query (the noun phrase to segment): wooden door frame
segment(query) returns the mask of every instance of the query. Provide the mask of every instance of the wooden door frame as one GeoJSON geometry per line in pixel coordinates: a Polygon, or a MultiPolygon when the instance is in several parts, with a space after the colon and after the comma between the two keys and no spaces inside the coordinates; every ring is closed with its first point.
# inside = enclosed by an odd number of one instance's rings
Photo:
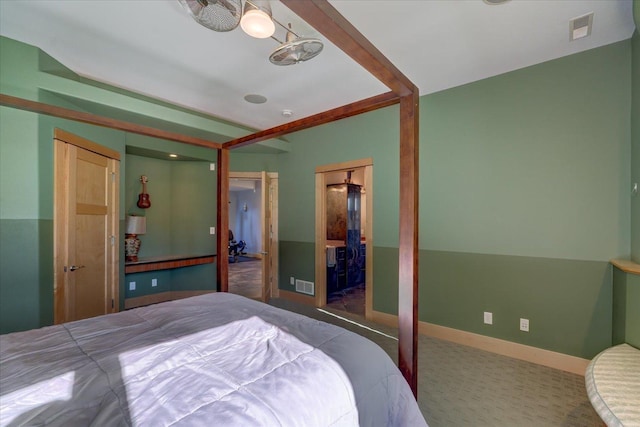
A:
{"type": "MultiPolygon", "coordinates": [[[[272,274],[273,280],[271,284],[271,297],[275,298],[279,297],[279,289],[278,285],[279,281],[279,249],[278,226],[278,172],[266,172],[267,175],[271,183],[272,197],[273,202],[272,204],[271,215],[273,227],[273,250],[271,254],[271,264],[273,268],[272,274]]],[[[234,179],[248,179],[262,181],[262,171],[258,172],[237,172],[229,171],[229,180],[234,179]]],[[[260,218],[263,223],[265,218],[260,218]]]]}
{"type": "MultiPolygon", "coordinates": [[[[111,187],[109,196],[110,200],[109,206],[111,219],[107,226],[113,241],[110,251],[111,262],[106,271],[108,283],[111,283],[107,298],[110,296],[113,301],[111,312],[119,312],[119,189],[120,183],[119,169],[120,153],[58,128],[55,128],[53,141],[54,147],[54,245],[53,251],[54,273],[54,324],[66,322],[69,314],[68,299],[69,292],[66,288],[65,273],[65,265],[69,255],[60,249],[68,247],[68,236],[67,223],[59,220],[67,216],[69,200],[69,189],[66,185],[70,169],[60,167],[68,153],[63,142],[95,153],[116,161],[112,173],[115,173],[115,182],[111,187]]],[[[68,158],[65,163],[68,167],[68,158]]]]}
{"type": "Polygon", "coordinates": [[[315,169],[315,197],[316,201],[315,226],[315,303],[316,307],[325,307],[327,298],[326,261],[326,178],[327,173],[344,172],[355,169],[364,169],[364,187],[366,191],[366,215],[364,228],[366,239],[365,276],[365,319],[371,319],[373,311],[373,203],[373,158],[368,158],[319,166],[315,169]]]}

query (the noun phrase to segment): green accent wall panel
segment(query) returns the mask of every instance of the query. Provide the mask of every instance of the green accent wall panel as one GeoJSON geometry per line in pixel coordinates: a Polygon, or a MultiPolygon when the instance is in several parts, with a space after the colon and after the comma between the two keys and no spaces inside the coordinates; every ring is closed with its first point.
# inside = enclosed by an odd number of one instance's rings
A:
{"type": "Polygon", "coordinates": [[[626,338],[626,342],[640,349],[640,275],[629,275],[627,285],[628,286],[627,293],[627,315],[626,338]]]}
{"type": "Polygon", "coordinates": [[[613,268],[613,344],[617,345],[625,342],[640,349],[640,275],[626,273],[617,268],[613,268]]]}
{"type": "Polygon", "coordinates": [[[0,208],[0,219],[37,219],[39,214],[38,195],[40,190],[39,186],[38,155],[39,148],[38,141],[37,114],[21,111],[5,107],[0,107],[0,208]]]}
{"type": "MultiPolygon", "coordinates": [[[[612,344],[612,297],[611,268],[607,262],[569,260],[421,250],[419,268],[419,317],[422,321],[585,358],[591,358],[612,344]],[[519,331],[519,320],[522,316],[530,321],[530,333],[519,331]],[[484,325],[483,311],[493,312],[494,325],[484,325]]],[[[397,315],[398,295],[397,291],[398,249],[375,246],[373,309],[397,315]]]]}
{"type": "Polygon", "coordinates": [[[629,252],[629,204],[627,180],[629,175],[630,44],[629,40],[591,50],[421,97],[421,120],[420,245],[422,249],[603,261],[629,252]]]}
{"type": "Polygon", "coordinates": [[[126,154],[127,168],[125,175],[125,215],[136,215],[146,217],[146,233],[137,237],[141,240],[139,257],[149,257],[167,255],[171,255],[171,209],[172,205],[171,190],[171,165],[168,161],[126,154]],[[138,197],[142,190],[142,184],[140,180],[141,175],[147,176],[148,180],[147,187],[151,207],[147,209],[141,209],[137,207],[138,197]]]}
{"type": "Polygon", "coordinates": [[[171,290],[171,270],[160,270],[158,271],[152,271],[128,274],[125,276],[124,291],[125,298],[133,298],[158,293],[167,292],[171,290]],[[136,289],[133,291],[130,290],[130,282],[136,282],[136,289]],[[157,286],[152,288],[152,279],[157,279],[157,286]]]}
{"type": "Polygon", "coordinates": [[[295,285],[290,285],[290,277],[308,281],[315,282],[315,244],[308,242],[287,241],[279,240],[279,289],[295,292],[295,285]]]}
{"type": "Polygon", "coordinates": [[[53,285],[54,281],[53,264],[54,241],[53,230],[53,220],[46,220],[42,219],[38,221],[38,259],[39,263],[38,267],[39,293],[39,300],[40,316],[39,320],[40,326],[51,325],[54,319],[54,307],[53,302],[54,292],[53,285]]]}
{"type": "MultiPolygon", "coordinates": [[[[40,233],[39,221],[34,219],[0,219],[0,333],[5,333],[35,328],[42,326],[40,319],[42,302],[40,296],[41,290],[39,273],[40,255],[39,246],[40,240],[39,231],[40,233]]],[[[51,289],[54,283],[50,281],[51,289]]]]}
{"type": "Polygon", "coordinates": [[[38,77],[38,73],[39,49],[5,37],[0,36],[0,92],[4,94],[25,98],[31,100],[37,100],[37,86],[32,84],[38,77]]]}
{"type": "Polygon", "coordinates": [[[617,345],[625,342],[626,338],[627,316],[627,274],[617,268],[612,268],[613,272],[613,302],[612,325],[612,344],[617,345]]]}
{"type": "Polygon", "coordinates": [[[429,322],[585,358],[591,358],[611,344],[612,289],[610,265],[606,262],[586,261],[434,251],[420,251],[420,318],[429,322]],[[519,331],[519,318],[527,318],[530,322],[530,333],[519,331]],[[493,325],[483,325],[483,311],[493,312],[493,325]]]}
{"type": "Polygon", "coordinates": [[[315,167],[367,158],[373,158],[374,232],[376,244],[389,247],[397,246],[398,238],[399,144],[399,112],[397,106],[392,106],[363,115],[352,117],[289,135],[292,147],[291,152],[280,155],[279,171],[279,204],[280,240],[313,242],[315,238],[315,167]]]}
{"type": "MultiPolygon", "coordinates": [[[[631,41],[632,47],[632,65],[631,69],[632,81],[631,131],[631,154],[630,158],[631,166],[631,174],[630,185],[637,184],[640,188],[640,30],[640,1],[636,0],[634,3],[634,10],[636,25],[636,30],[631,41]]],[[[640,263],[640,192],[631,195],[631,257],[635,262],[640,263]]]]}
{"type": "Polygon", "coordinates": [[[398,248],[394,248],[374,246],[373,286],[374,290],[373,295],[373,310],[396,315],[398,314],[398,285],[399,263],[399,253],[398,248]]]}
{"type": "Polygon", "coordinates": [[[216,194],[217,190],[217,173],[209,170],[209,162],[187,161],[185,162],[172,162],[171,181],[171,246],[173,254],[214,254],[216,250],[216,235],[209,234],[210,227],[215,226],[217,218],[216,194]]]}
{"type": "Polygon", "coordinates": [[[262,154],[240,153],[233,149],[230,153],[230,171],[237,172],[262,172],[260,171],[274,172],[278,172],[279,155],[273,154],[262,154]]]}
{"type": "Polygon", "coordinates": [[[191,266],[171,270],[171,290],[174,291],[211,290],[216,290],[217,286],[216,277],[216,264],[205,264],[201,265],[191,266]]]}

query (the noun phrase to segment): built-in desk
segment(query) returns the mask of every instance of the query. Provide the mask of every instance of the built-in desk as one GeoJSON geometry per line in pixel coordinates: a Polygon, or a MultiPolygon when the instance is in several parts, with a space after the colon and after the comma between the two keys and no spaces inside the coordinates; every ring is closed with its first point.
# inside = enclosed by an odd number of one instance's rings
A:
{"type": "MultiPolygon", "coordinates": [[[[217,255],[209,254],[203,255],[173,255],[139,258],[138,261],[125,263],[125,274],[140,273],[145,272],[180,268],[198,265],[214,263],[217,255]]],[[[216,290],[170,291],[149,294],[125,299],[124,308],[128,309],[151,304],[194,296],[215,291],[216,290]]]]}
{"type": "Polygon", "coordinates": [[[208,254],[204,255],[172,255],[151,257],[141,258],[137,261],[125,262],[125,274],[135,273],[177,268],[203,264],[214,263],[215,261],[216,255],[212,254],[208,254]]]}

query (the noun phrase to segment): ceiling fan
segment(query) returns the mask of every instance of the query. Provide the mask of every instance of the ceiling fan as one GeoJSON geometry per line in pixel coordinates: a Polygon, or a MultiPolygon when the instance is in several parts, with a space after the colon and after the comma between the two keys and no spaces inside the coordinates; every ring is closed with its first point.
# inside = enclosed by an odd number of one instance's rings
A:
{"type": "Polygon", "coordinates": [[[231,31],[240,25],[245,32],[252,37],[261,38],[270,37],[281,44],[270,54],[269,59],[271,63],[282,66],[296,64],[314,58],[323,50],[323,42],[316,38],[301,37],[292,31],[290,23],[288,28],[272,17],[270,3],[264,0],[245,0],[244,9],[241,0],[178,0],[196,22],[214,31],[221,32],[231,31]],[[287,31],[284,43],[274,36],[276,23],[287,31]]]}
{"type": "Polygon", "coordinates": [[[289,26],[286,35],[286,41],[283,43],[276,39],[282,44],[272,52],[269,57],[270,62],[276,65],[290,65],[311,59],[318,55],[323,50],[323,43],[318,39],[301,37],[294,33],[289,26]]]}
{"type": "Polygon", "coordinates": [[[241,0],[177,0],[183,6],[196,22],[214,31],[221,32],[225,32],[230,31],[236,28],[240,22],[242,15],[242,9],[241,0]]]}

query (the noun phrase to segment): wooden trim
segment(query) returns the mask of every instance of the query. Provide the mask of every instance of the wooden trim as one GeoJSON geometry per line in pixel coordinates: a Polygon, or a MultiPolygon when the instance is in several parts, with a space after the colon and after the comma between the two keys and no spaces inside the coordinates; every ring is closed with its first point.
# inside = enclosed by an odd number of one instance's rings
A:
{"type": "MultiPolygon", "coordinates": [[[[273,192],[272,197],[272,203],[271,220],[273,228],[272,242],[274,251],[270,254],[271,258],[273,283],[271,290],[271,297],[277,298],[279,290],[278,286],[279,282],[279,256],[278,217],[279,219],[278,208],[278,204],[279,192],[278,188],[279,182],[278,178],[279,176],[278,172],[265,172],[271,183],[271,188],[273,192]]],[[[262,172],[244,172],[230,171],[229,176],[230,180],[235,179],[249,179],[262,181],[262,172]]],[[[262,259],[262,255],[260,253],[247,255],[257,258],[262,259]]]]}
{"type": "Polygon", "coordinates": [[[291,133],[339,120],[396,104],[399,102],[399,98],[391,92],[387,92],[373,97],[307,117],[249,135],[229,141],[223,145],[226,148],[233,149],[238,148],[269,139],[276,138],[291,133]]]}
{"type": "Polygon", "coordinates": [[[106,215],[108,212],[107,206],[101,205],[103,206],[90,204],[80,203],[76,203],[76,213],[86,215],[106,215]]]}
{"type": "Polygon", "coordinates": [[[326,305],[327,296],[326,279],[326,173],[336,172],[364,167],[364,184],[367,194],[367,216],[365,224],[366,248],[367,252],[365,260],[366,264],[365,271],[365,318],[369,319],[372,311],[374,286],[373,279],[373,158],[365,158],[345,162],[323,165],[316,167],[315,202],[316,206],[315,215],[315,295],[316,307],[322,307],[326,305]]]}
{"type": "MultiPolygon", "coordinates": [[[[229,174],[230,179],[249,179],[262,180],[262,172],[238,172],[230,171],[229,174]]],[[[272,179],[278,179],[278,172],[266,172],[267,176],[272,179]]]]}
{"type": "MultiPolygon", "coordinates": [[[[584,376],[589,360],[561,353],[491,337],[420,321],[419,326],[419,334],[456,343],[513,358],[526,361],[572,373],[584,376]]],[[[385,313],[374,311],[372,317],[373,321],[392,327],[397,328],[398,324],[398,317],[385,313]]]]}
{"type": "Polygon", "coordinates": [[[634,262],[630,260],[618,259],[613,259],[609,262],[617,268],[627,273],[631,274],[640,275],[640,264],[634,262]]]}
{"type": "Polygon", "coordinates": [[[51,116],[118,130],[182,143],[216,149],[223,146],[219,143],[199,138],[162,130],[150,127],[82,112],[11,96],[4,94],[0,94],[0,105],[51,116]]]}
{"type": "Polygon", "coordinates": [[[366,158],[325,165],[321,165],[316,167],[315,172],[317,174],[321,173],[345,171],[351,169],[362,168],[373,165],[373,158],[369,157],[370,158],[366,158]]]}
{"type": "Polygon", "coordinates": [[[169,291],[153,294],[125,299],[124,306],[125,310],[149,305],[159,303],[207,294],[216,292],[212,290],[195,290],[193,291],[169,291]]]}
{"type": "Polygon", "coordinates": [[[279,289],[279,297],[288,300],[298,303],[308,305],[314,307],[316,306],[315,301],[315,297],[306,295],[296,292],[289,291],[287,290],[279,289]]]}
{"type": "Polygon", "coordinates": [[[272,245],[273,252],[271,256],[272,269],[271,274],[273,280],[271,284],[271,297],[275,298],[279,297],[279,206],[279,183],[278,172],[274,173],[267,173],[271,180],[272,198],[271,212],[272,234],[272,245]]]}
{"type": "Polygon", "coordinates": [[[418,93],[418,88],[405,76],[363,35],[326,0],[310,0],[306,1],[292,0],[281,0],[285,5],[363,67],[395,93],[400,96],[405,96],[412,93],[418,93]]]}
{"type": "Polygon", "coordinates": [[[64,265],[68,256],[66,250],[68,246],[67,220],[68,214],[68,181],[67,177],[69,172],[68,167],[68,145],[62,141],[54,139],[54,221],[54,243],[53,247],[54,269],[54,281],[53,285],[54,293],[54,324],[59,324],[66,321],[66,313],[65,308],[66,297],[64,265]]]}
{"type": "Polygon", "coordinates": [[[419,195],[418,191],[419,183],[419,140],[418,133],[419,99],[417,93],[402,98],[400,106],[401,123],[400,128],[400,179],[399,204],[400,208],[399,221],[400,228],[399,237],[399,301],[398,305],[399,321],[399,367],[412,389],[417,397],[417,358],[418,352],[416,331],[418,322],[419,248],[419,208],[418,203],[419,195]]]}
{"type": "Polygon", "coordinates": [[[373,225],[374,221],[373,206],[373,164],[365,166],[364,179],[366,195],[366,200],[365,204],[366,208],[365,233],[366,252],[365,263],[365,319],[370,319],[373,311],[373,298],[374,286],[373,277],[374,255],[374,246],[373,225]]]}
{"type": "Polygon", "coordinates": [[[119,152],[103,146],[84,138],[66,131],[59,128],[54,128],[54,138],[63,141],[108,158],[120,160],[120,154],[119,152]]]}
{"type": "Polygon", "coordinates": [[[131,262],[125,263],[125,274],[137,273],[141,272],[163,270],[205,264],[214,263],[216,259],[216,255],[205,255],[201,256],[176,256],[143,258],[136,262],[131,262]]]}
{"type": "Polygon", "coordinates": [[[107,273],[108,277],[108,281],[111,285],[108,293],[107,304],[107,312],[115,313],[119,311],[120,277],[120,254],[119,237],[120,233],[119,226],[120,162],[118,159],[110,159],[109,171],[111,178],[108,185],[110,186],[109,193],[110,200],[109,207],[111,211],[108,216],[111,219],[107,225],[108,229],[108,233],[111,237],[111,243],[108,255],[111,261],[107,273]],[[111,305],[108,300],[110,296],[111,305]]]}
{"type": "Polygon", "coordinates": [[[228,280],[229,264],[228,255],[229,219],[229,179],[230,171],[229,167],[230,157],[230,153],[228,149],[220,148],[218,152],[217,185],[217,210],[216,225],[218,232],[216,242],[216,253],[219,254],[216,272],[216,276],[217,290],[221,292],[228,292],[229,285],[228,280]]]}
{"type": "Polygon", "coordinates": [[[315,257],[314,255],[315,263],[315,307],[324,307],[327,301],[326,276],[326,236],[327,232],[326,217],[326,180],[325,174],[316,172],[315,177],[315,257]]]}

